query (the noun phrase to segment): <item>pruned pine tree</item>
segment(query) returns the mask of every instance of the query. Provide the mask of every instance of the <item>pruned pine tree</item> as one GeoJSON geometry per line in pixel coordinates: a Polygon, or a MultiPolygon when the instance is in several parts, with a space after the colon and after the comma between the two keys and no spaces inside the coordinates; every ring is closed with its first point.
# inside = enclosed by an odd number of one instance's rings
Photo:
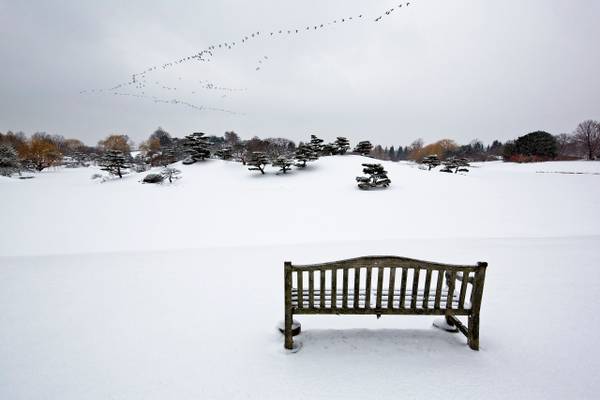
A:
{"type": "Polygon", "coordinates": [[[100,163],[102,167],[101,170],[109,172],[110,174],[118,176],[120,178],[128,172],[124,171],[130,167],[126,157],[122,151],[118,150],[107,150],[103,155],[100,163]]]}
{"type": "Polygon", "coordinates": [[[311,135],[311,139],[309,145],[317,156],[321,153],[323,147],[322,142],[323,144],[324,140],[319,138],[315,135],[311,135]]]}
{"type": "Polygon", "coordinates": [[[251,157],[249,161],[247,161],[248,169],[252,171],[259,171],[263,174],[265,174],[265,168],[269,163],[268,159],[264,152],[253,152],[251,157]]]}
{"type": "Polygon", "coordinates": [[[469,172],[468,168],[470,165],[468,160],[464,158],[450,158],[443,163],[444,167],[440,170],[441,172],[452,173],[465,172],[469,172]]]}
{"type": "Polygon", "coordinates": [[[322,145],[321,152],[321,154],[325,156],[329,156],[333,155],[337,153],[337,150],[334,144],[330,143],[331,144],[326,144],[322,145]]]}
{"type": "Polygon", "coordinates": [[[300,144],[297,149],[294,157],[296,160],[295,166],[299,168],[306,168],[307,162],[317,160],[318,158],[310,145],[300,144]]]}
{"type": "Polygon", "coordinates": [[[291,168],[293,164],[291,160],[284,156],[280,156],[272,162],[272,165],[279,168],[281,173],[286,174],[291,168]]]}
{"type": "Polygon", "coordinates": [[[17,153],[13,146],[6,144],[0,144],[0,176],[10,176],[14,173],[19,172],[20,168],[20,164],[17,153]]]}
{"type": "Polygon", "coordinates": [[[337,154],[344,155],[350,148],[350,143],[348,139],[344,137],[337,137],[336,141],[334,143],[336,150],[337,154]]]}
{"type": "Polygon", "coordinates": [[[369,155],[373,148],[373,147],[370,141],[362,141],[357,144],[357,145],[354,150],[355,153],[359,153],[363,156],[369,155]]]}
{"type": "Polygon", "coordinates": [[[210,143],[208,138],[204,137],[204,133],[198,133],[194,133],[185,137],[183,145],[188,156],[184,162],[184,164],[192,164],[199,161],[204,161],[205,159],[210,157],[210,143]]]}
{"type": "Polygon", "coordinates": [[[468,166],[469,168],[470,166],[470,161],[465,158],[458,158],[457,161],[458,168],[457,168],[456,172],[469,172],[468,166]]]}
{"type": "Polygon", "coordinates": [[[161,174],[164,178],[169,180],[169,183],[172,183],[173,180],[181,178],[177,175],[181,175],[181,171],[175,168],[167,166],[164,166],[161,171],[161,174]]]}
{"type": "Polygon", "coordinates": [[[430,170],[440,165],[442,163],[441,162],[437,155],[433,154],[433,155],[426,156],[422,161],[422,164],[424,164],[428,166],[428,170],[430,170]]]}
{"type": "Polygon", "coordinates": [[[356,180],[360,189],[367,190],[372,188],[383,187],[388,187],[391,182],[387,175],[387,172],[381,164],[362,164],[363,168],[363,173],[369,176],[362,176],[356,177],[356,180]]]}
{"type": "Polygon", "coordinates": [[[164,167],[168,166],[168,165],[176,162],[177,160],[176,151],[173,145],[170,145],[170,146],[163,148],[161,152],[160,159],[160,164],[164,167]]]}
{"type": "Polygon", "coordinates": [[[232,155],[232,149],[229,147],[225,147],[221,149],[216,151],[215,154],[219,159],[224,160],[231,160],[233,156],[232,155]]]}

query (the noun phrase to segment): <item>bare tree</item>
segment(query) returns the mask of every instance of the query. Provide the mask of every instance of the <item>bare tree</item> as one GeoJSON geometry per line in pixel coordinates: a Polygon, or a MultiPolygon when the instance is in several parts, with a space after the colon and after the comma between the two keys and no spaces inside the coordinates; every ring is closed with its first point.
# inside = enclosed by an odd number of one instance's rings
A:
{"type": "Polygon", "coordinates": [[[575,132],[575,138],[580,144],[583,148],[586,153],[589,160],[593,160],[597,156],[600,151],[600,122],[592,120],[587,120],[579,124],[575,132]]]}

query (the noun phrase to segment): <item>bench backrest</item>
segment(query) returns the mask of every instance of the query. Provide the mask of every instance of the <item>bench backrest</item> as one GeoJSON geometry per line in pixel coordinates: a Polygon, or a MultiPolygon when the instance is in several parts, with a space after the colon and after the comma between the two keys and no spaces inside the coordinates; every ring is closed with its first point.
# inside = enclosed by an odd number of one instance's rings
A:
{"type": "Polygon", "coordinates": [[[293,265],[290,261],[284,264],[285,298],[286,308],[291,308],[295,314],[429,314],[442,315],[448,310],[457,315],[468,315],[479,312],[487,264],[481,261],[476,265],[451,265],[390,256],[369,256],[327,263],[308,265],[293,265]]]}

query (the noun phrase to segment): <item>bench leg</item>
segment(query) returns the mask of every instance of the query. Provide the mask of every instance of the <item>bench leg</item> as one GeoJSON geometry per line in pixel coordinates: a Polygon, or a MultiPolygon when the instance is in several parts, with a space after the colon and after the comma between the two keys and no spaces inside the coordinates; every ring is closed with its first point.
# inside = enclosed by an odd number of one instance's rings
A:
{"type": "Polygon", "coordinates": [[[479,314],[475,314],[468,317],[468,343],[469,347],[473,350],[479,350],[479,314]]]}
{"type": "Polygon", "coordinates": [[[293,349],[293,336],[292,332],[293,316],[291,310],[286,308],[285,312],[284,331],[284,338],[285,336],[284,346],[286,349],[291,350],[293,349]]]}

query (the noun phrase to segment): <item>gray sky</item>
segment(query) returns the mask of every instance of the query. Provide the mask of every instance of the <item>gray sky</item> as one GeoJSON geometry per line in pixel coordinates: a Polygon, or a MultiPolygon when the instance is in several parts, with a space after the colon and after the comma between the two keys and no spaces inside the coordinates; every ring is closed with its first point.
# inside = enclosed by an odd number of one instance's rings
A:
{"type": "Polygon", "coordinates": [[[220,135],[232,129],[245,138],[282,136],[301,141],[314,133],[329,141],[342,134],[355,142],[366,138],[384,145],[406,145],[421,136],[427,142],[448,137],[464,143],[477,137],[487,143],[496,138],[506,140],[540,128],[554,133],[571,132],[582,119],[600,119],[600,2],[596,0],[417,0],[385,17],[385,10],[398,5],[400,1],[334,0],[172,1],[54,1],[0,0],[0,132],[22,130],[29,134],[39,131],[79,138],[92,145],[110,133],[124,133],[139,143],[160,125],[176,137],[198,131],[220,135]],[[130,80],[134,73],[193,54],[213,44],[235,41],[236,47],[216,53],[211,63],[190,62],[148,74],[145,89],[121,88],[120,93],[142,94],[150,98],[78,93],[82,90],[108,88],[130,80]],[[165,100],[178,99],[200,106],[232,110],[240,115],[154,102],[152,96],[165,100]],[[199,80],[246,91],[232,92],[203,89],[199,80]],[[241,43],[242,37],[258,30],[261,37],[241,43]],[[324,29],[305,31],[306,26],[325,24],[324,29]],[[330,25],[326,23],[353,16],[353,20],[330,25]],[[383,14],[380,23],[373,20],[383,14]]]}

